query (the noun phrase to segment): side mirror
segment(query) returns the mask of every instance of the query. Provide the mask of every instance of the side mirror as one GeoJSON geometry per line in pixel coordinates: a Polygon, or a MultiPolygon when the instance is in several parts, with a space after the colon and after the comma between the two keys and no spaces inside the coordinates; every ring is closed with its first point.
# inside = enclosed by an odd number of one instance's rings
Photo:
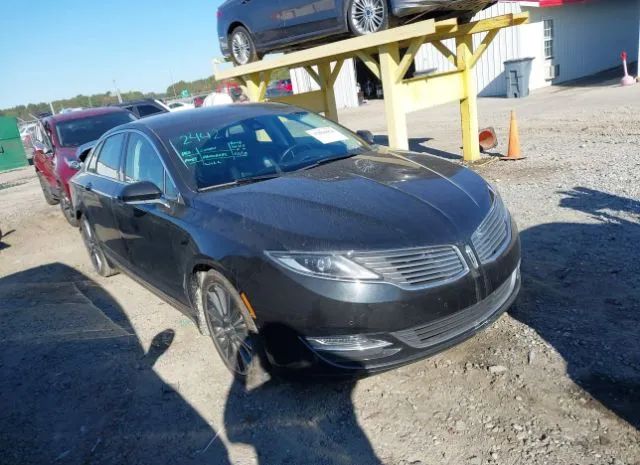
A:
{"type": "Polygon", "coordinates": [[[140,181],[140,182],[129,184],[123,187],[118,196],[119,200],[125,203],[142,203],[161,199],[163,193],[154,183],[147,181],[140,181]]]}
{"type": "Polygon", "coordinates": [[[356,134],[367,143],[372,145],[375,144],[374,136],[371,131],[367,130],[358,130],[356,134]]]}

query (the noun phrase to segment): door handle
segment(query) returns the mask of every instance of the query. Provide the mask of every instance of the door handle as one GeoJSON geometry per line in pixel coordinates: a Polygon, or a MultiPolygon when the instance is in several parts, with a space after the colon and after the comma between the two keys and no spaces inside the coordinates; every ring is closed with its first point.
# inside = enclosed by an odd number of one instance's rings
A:
{"type": "Polygon", "coordinates": [[[85,190],[89,192],[93,191],[92,190],[92,183],[87,183],[84,187],[85,190]]]}

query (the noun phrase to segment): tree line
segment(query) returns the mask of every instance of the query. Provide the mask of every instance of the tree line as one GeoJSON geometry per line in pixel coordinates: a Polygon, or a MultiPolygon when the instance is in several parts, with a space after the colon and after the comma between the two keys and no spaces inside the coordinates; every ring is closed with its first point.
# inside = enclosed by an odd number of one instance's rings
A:
{"type": "MultiPolygon", "coordinates": [[[[215,80],[214,75],[206,78],[188,82],[183,80],[170,84],[164,94],[152,93],[145,93],[138,91],[121,92],[123,101],[147,98],[171,99],[175,97],[180,98],[185,90],[191,95],[199,95],[211,93],[224,83],[215,80]]],[[[56,113],[65,108],[84,108],[106,106],[118,103],[117,93],[106,92],[90,95],[78,95],[71,98],[52,101],[51,105],[56,113]]],[[[0,116],[10,116],[29,121],[39,114],[52,111],[48,102],[41,102],[17,106],[5,109],[0,109],[0,116]]],[[[272,76],[272,80],[289,79],[289,72],[285,70],[278,70],[272,76]]]]}

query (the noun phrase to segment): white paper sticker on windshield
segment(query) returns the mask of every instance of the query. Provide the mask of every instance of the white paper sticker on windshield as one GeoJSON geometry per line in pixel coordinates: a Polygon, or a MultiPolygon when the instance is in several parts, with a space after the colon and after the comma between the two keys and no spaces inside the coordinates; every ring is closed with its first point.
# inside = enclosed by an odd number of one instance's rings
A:
{"type": "Polygon", "coordinates": [[[348,138],[333,128],[329,127],[322,127],[305,131],[305,132],[319,141],[324,144],[328,144],[336,142],[348,140],[348,138]]]}

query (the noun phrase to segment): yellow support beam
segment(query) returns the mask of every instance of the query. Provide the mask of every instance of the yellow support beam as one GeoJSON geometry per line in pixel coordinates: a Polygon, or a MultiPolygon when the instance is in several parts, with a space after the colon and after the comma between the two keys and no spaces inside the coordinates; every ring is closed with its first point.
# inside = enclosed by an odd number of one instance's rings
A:
{"type": "Polygon", "coordinates": [[[421,77],[407,80],[404,81],[406,103],[405,110],[408,113],[421,110],[448,103],[461,100],[463,96],[462,92],[463,86],[463,72],[457,71],[447,72],[433,75],[429,75],[427,80],[421,77]]]}
{"type": "Polygon", "coordinates": [[[321,113],[325,112],[324,99],[323,92],[320,90],[279,97],[271,99],[271,101],[276,102],[283,103],[300,107],[316,113],[321,113]]]}
{"type": "Polygon", "coordinates": [[[437,40],[431,43],[435,49],[439,52],[451,63],[455,66],[456,64],[456,55],[445,45],[441,41],[437,40]]]}
{"type": "Polygon", "coordinates": [[[361,60],[374,75],[377,79],[381,79],[380,74],[380,69],[378,61],[373,58],[371,54],[363,51],[356,51],[355,56],[361,60]]]}
{"type": "Polygon", "coordinates": [[[323,96],[324,110],[325,117],[326,117],[338,123],[338,115],[334,88],[332,80],[332,72],[330,62],[326,61],[318,64],[318,73],[322,83],[321,90],[323,96]]]}
{"type": "Polygon", "coordinates": [[[318,74],[312,67],[313,66],[305,66],[304,68],[305,70],[310,76],[318,85],[322,85],[321,80],[318,74]]]}
{"type": "Polygon", "coordinates": [[[402,81],[410,66],[414,61],[417,54],[420,48],[424,44],[425,38],[423,37],[417,37],[412,40],[408,49],[403,56],[399,65],[396,77],[397,82],[402,81]]]}
{"type": "Polygon", "coordinates": [[[473,55],[473,35],[464,35],[456,38],[456,46],[457,50],[456,57],[458,71],[462,74],[460,94],[460,107],[462,131],[463,151],[464,160],[468,162],[480,160],[478,115],[477,108],[477,91],[475,78],[472,65],[473,55]]]}
{"type": "Polygon", "coordinates": [[[331,72],[329,83],[330,86],[334,86],[342,67],[344,63],[344,59],[339,59],[336,63],[334,67],[331,72]]]}
{"type": "Polygon", "coordinates": [[[384,104],[388,130],[389,142],[390,147],[403,150],[408,150],[408,137],[405,106],[406,100],[404,93],[404,87],[396,81],[400,66],[399,45],[396,43],[389,43],[380,47],[380,60],[381,76],[384,92],[384,104]]]}
{"type": "Polygon", "coordinates": [[[464,161],[475,161],[480,157],[478,135],[477,90],[474,73],[474,67],[496,37],[501,29],[528,23],[528,13],[505,15],[460,25],[454,20],[436,22],[431,20],[414,23],[373,34],[349,39],[285,55],[272,60],[266,60],[218,72],[215,79],[235,78],[245,84],[249,98],[253,101],[263,101],[266,96],[266,90],[272,70],[303,67],[321,88],[317,91],[277,98],[272,100],[299,106],[317,112],[323,112],[331,120],[338,120],[334,86],[344,61],[349,58],[358,57],[382,83],[390,146],[400,149],[408,149],[407,113],[458,100],[460,108],[464,161]],[[422,45],[431,43],[455,67],[454,71],[403,79],[422,45]],[[474,35],[486,33],[475,51],[473,44],[474,35]],[[445,39],[454,39],[456,46],[455,52],[443,44],[445,39]],[[401,58],[399,50],[408,48],[401,58]]]}
{"type": "Polygon", "coordinates": [[[471,67],[475,67],[477,62],[493,41],[497,36],[501,29],[496,29],[488,32],[474,53],[471,62],[471,67]]]}

